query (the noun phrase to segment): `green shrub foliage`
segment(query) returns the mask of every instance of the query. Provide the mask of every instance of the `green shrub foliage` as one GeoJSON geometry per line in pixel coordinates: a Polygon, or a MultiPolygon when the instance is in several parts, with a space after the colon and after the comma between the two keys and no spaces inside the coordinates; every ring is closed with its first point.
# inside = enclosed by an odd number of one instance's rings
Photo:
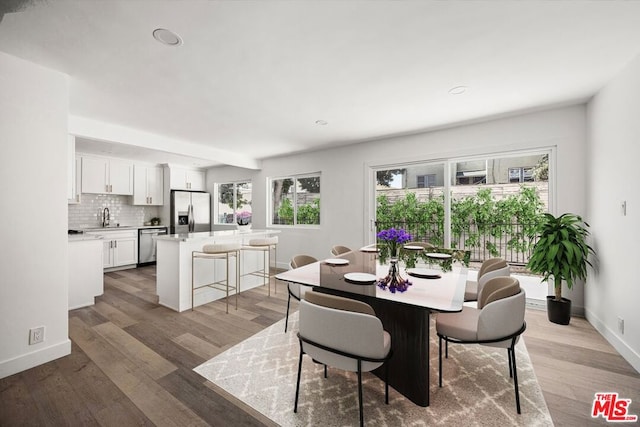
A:
{"type": "MultiPolygon", "coordinates": [[[[484,236],[496,237],[507,236],[506,248],[522,253],[528,251],[536,234],[536,229],[543,219],[543,206],[535,187],[521,186],[519,193],[497,200],[493,197],[491,188],[482,188],[474,195],[465,196],[451,201],[452,248],[467,249],[485,247],[492,256],[500,256],[498,249],[492,241],[484,236]]],[[[376,221],[378,230],[396,226],[403,226],[419,240],[424,240],[440,247],[444,247],[444,203],[443,196],[434,196],[425,201],[419,201],[415,193],[409,192],[392,203],[384,193],[377,197],[376,221]]]]}

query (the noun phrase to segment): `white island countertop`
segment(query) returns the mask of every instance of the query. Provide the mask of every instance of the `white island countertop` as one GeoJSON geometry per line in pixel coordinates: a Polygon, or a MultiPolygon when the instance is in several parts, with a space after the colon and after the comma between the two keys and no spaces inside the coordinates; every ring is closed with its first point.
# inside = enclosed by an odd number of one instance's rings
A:
{"type": "Polygon", "coordinates": [[[250,230],[226,230],[205,232],[187,233],[161,235],[157,236],[157,240],[167,241],[184,242],[213,241],[230,240],[235,240],[255,236],[268,236],[280,233],[280,230],[266,230],[252,229],[250,230]]]}

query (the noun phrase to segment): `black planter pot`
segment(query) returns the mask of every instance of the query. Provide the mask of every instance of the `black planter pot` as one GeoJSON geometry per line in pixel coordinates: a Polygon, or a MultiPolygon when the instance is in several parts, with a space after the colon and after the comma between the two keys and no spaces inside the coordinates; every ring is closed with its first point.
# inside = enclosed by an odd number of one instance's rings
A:
{"type": "Polygon", "coordinates": [[[568,325],[570,323],[571,313],[571,300],[563,298],[559,301],[555,300],[553,296],[547,296],[547,306],[548,320],[553,323],[564,325],[568,325]]]}

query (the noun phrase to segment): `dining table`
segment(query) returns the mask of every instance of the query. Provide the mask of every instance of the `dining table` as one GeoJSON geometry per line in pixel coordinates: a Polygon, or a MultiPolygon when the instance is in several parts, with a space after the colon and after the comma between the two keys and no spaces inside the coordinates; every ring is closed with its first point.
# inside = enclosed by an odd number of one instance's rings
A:
{"type": "MultiPolygon", "coordinates": [[[[435,312],[458,312],[462,310],[468,269],[455,264],[451,271],[429,268],[408,268],[400,262],[399,273],[403,280],[410,280],[406,290],[393,292],[387,287],[378,286],[389,273],[388,259],[381,259],[376,248],[370,246],[280,273],[275,276],[280,281],[312,286],[314,290],[359,300],[370,305],[391,337],[393,355],[389,361],[388,383],[398,392],[416,404],[425,407],[429,406],[430,369],[429,362],[430,334],[429,330],[431,314],[435,312]]],[[[384,367],[372,372],[384,380],[384,367]]]]}

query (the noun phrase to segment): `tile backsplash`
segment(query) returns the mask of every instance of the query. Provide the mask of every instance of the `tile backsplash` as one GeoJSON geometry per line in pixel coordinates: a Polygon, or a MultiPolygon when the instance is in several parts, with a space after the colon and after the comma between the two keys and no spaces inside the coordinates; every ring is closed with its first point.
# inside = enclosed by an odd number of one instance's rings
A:
{"type": "Polygon", "coordinates": [[[110,225],[119,224],[125,226],[137,226],[142,225],[154,217],[160,217],[161,206],[144,206],[132,205],[132,196],[113,195],[103,194],[82,194],[80,204],[72,204],[68,205],[68,225],[69,229],[96,226],[101,225],[103,208],[108,207],[110,214],[110,225]]]}

